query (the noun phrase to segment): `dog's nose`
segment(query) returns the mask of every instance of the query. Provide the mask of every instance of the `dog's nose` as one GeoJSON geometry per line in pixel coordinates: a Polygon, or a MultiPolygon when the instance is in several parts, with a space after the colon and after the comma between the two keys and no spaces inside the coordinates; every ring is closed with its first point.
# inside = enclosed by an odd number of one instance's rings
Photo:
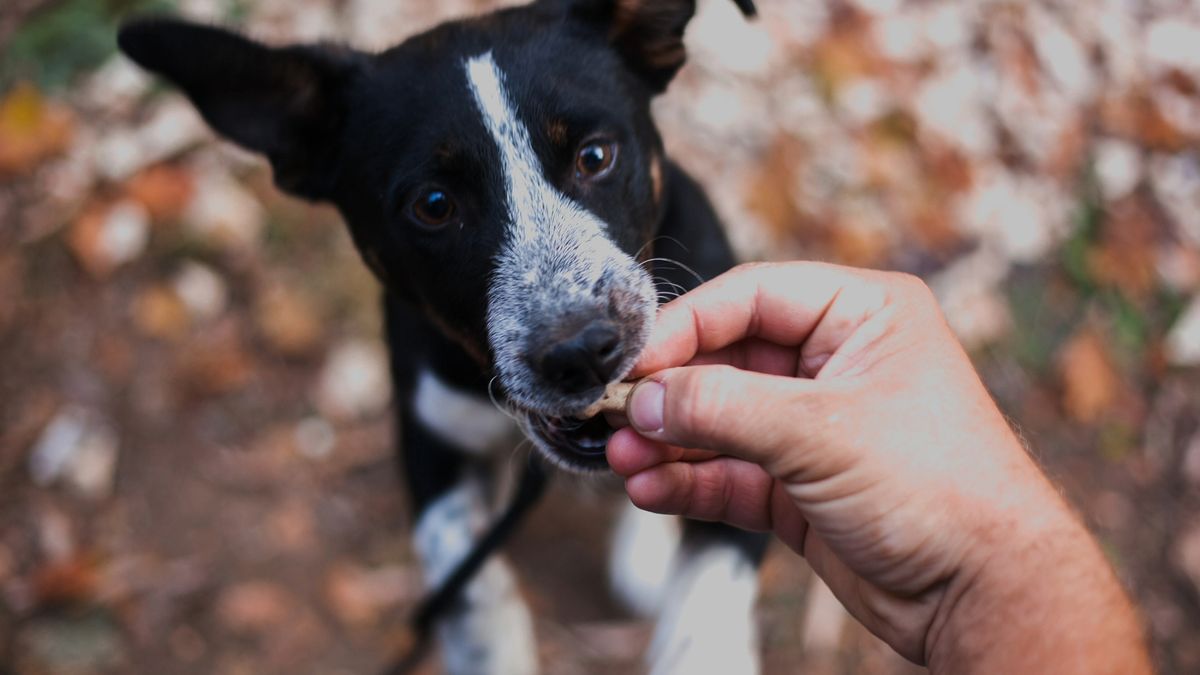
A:
{"type": "Polygon", "coordinates": [[[541,370],[545,379],[568,394],[581,393],[595,387],[605,385],[612,377],[621,359],[620,335],[615,326],[605,321],[593,321],[571,337],[553,345],[544,353],[540,361],[541,370]]]}

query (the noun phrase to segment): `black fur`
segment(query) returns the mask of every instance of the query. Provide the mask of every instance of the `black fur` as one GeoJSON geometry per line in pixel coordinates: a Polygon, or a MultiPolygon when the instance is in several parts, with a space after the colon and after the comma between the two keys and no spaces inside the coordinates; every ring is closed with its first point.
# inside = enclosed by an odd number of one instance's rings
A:
{"type": "MultiPolygon", "coordinates": [[[[360,253],[385,288],[386,323],[402,435],[402,461],[416,514],[460,480],[470,459],[425,428],[412,409],[412,395],[419,368],[430,369],[449,385],[486,396],[495,365],[485,323],[489,283],[505,236],[506,190],[498,149],[473,105],[462,63],[490,50],[526,128],[548,183],[602,220],[612,241],[630,256],[665,256],[685,264],[655,268],[666,292],[698,285],[693,272],[707,278],[729,269],[734,259],[711,206],[698,185],[666,158],[649,110],[652,97],[663,90],[683,63],[683,31],[695,10],[693,0],[541,0],[533,4],[442,25],[377,55],[332,45],[266,46],[221,29],[159,17],[126,23],[119,35],[120,47],[132,60],[178,84],[217,132],[270,160],[277,186],[293,195],[337,205],[360,253]],[[621,152],[613,175],[601,183],[577,181],[574,160],[579,145],[599,132],[618,142],[621,152]],[[413,213],[413,200],[430,185],[454,194],[457,214],[451,226],[431,229],[413,213]]],[[[766,539],[708,525],[688,536],[727,538],[757,561],[766,539]]],[[[735,0],[748,15],[754,12],[750,0],[735,0]]]]}

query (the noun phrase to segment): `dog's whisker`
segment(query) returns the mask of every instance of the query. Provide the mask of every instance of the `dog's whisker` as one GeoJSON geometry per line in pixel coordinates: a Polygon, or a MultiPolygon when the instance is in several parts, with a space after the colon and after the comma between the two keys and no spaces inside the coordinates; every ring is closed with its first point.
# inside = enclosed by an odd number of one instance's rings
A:
{"type": "Polygon", "coordinates": [[[506,416],[515,421],[520,422],[519,418],[511,404],[506,404],[499,401],[494,391],[494,385],[498,379],[498,376],[493,376],[489,381],[487,387],[487,392],[490,400],[494,407],[506,416]]]}
{"type": "Polygon", "coordinates": [[[660,277],[656,277],[656,282],[664,286],[665,286],[681,295],[687,292],[687,289],[681,285],[660,277]]]}
{"type": "Polygon", "coordinates": [[[660,239],[669,241],[675,244],[681,248],[685,253],[690,253],[691,249],[680,240],[678,238],[668,235],[660,235],[654,240],[658,240],[660,239]]]}
{"type": "Polygon", "coordinates": [[[512,449],[508,456],[506,463],[508,470],[512,470],[519,457],[524,456],[527,462],[532,460],[535,453],[533,452],[534,446],[533,441],[526,437],[512,449]]]}
{"type": "Polygon", "coordinates": [[[674,259],[662,257],[651,258],[638,264],[654,263],[656,262],[673,264],[679,269],[688,273],[694,277],[698,283],[702,284],[706,281],[700,274],[690,267],[683,263],[674,259]]]}
{"type": "Polygon", "coordinates": [[[638,249],[632,257],[636,260],[640,258],[641,254],[656,243],[663,240],[672,242],[676,244],[686,252],[690,252],[690,249],[678,239],[669,235],[658,235],[649,240],[638,249]]]}

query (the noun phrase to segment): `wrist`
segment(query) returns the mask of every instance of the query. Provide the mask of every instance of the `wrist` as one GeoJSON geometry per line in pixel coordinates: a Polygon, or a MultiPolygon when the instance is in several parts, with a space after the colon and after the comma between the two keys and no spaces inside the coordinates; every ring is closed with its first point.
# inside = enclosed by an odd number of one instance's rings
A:
{"type": "Polygon", "coordinates": [[[927,637],[924,657],[932,673],[972,673],[1025,672],[1142,674],[1151,672],[1136,614],[1103,554],[1086,529],[1055,494],[1034,507],[1036,518],[1017,516],[993,530],[980,550],[949,583],[927,637]]]}

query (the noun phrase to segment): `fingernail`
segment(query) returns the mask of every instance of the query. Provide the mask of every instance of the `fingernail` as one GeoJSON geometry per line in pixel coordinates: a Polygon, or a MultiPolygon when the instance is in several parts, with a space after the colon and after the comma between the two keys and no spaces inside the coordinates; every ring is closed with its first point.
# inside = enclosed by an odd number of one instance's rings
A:
{"type": "Polygon", "coordinates": [[[816,355],[802,356],[802,365],[807,374],[811,377],[815,377],[829,360],[832,354],[820,354],[816,355]]]}
{"type": "Polygon", "coordinates": [[[628,413],[629,421],[635,429],[641,432],[659,432],[663,430],[663,414],[665,394],[665,388],[662,383],[651,380],[637,385],[632,392],[628,406],[628,413]]]}

